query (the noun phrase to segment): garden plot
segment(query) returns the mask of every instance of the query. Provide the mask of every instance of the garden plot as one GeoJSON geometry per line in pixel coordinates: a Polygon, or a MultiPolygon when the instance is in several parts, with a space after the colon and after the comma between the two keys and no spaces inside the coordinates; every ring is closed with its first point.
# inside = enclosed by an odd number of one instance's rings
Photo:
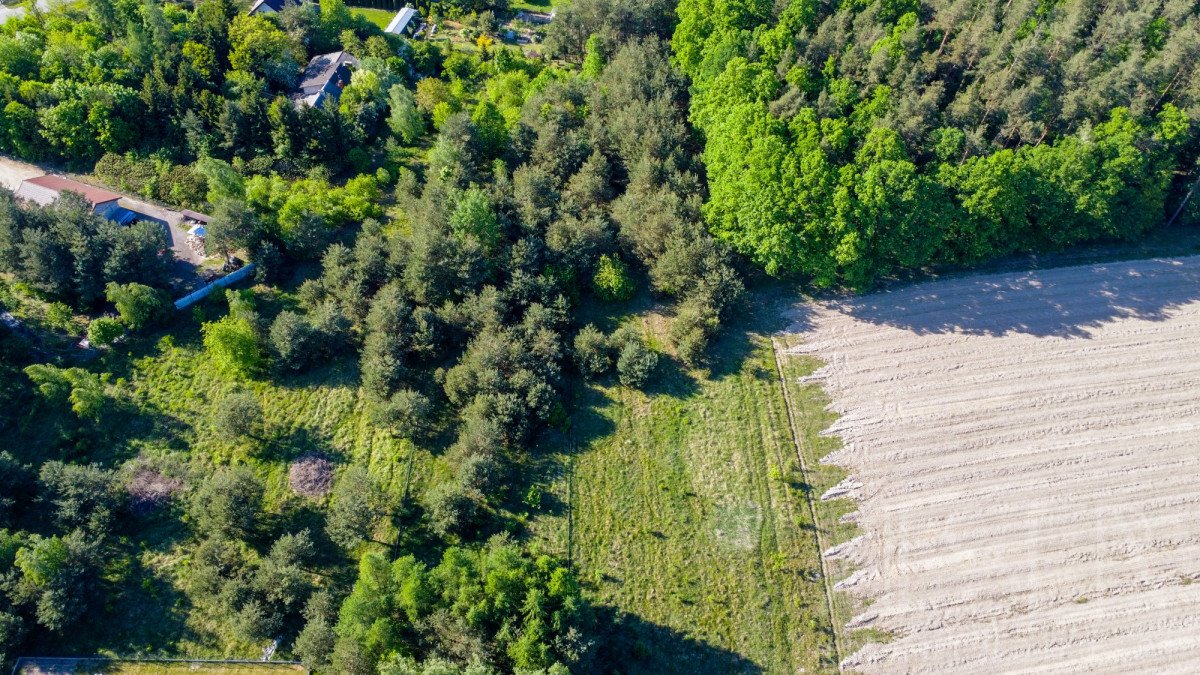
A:
{"type": "Polygon", "coordinates": [[[841,418],[830,431],[841,436],[845,445],[825,460],[850,468],[851,476],[829,494],[856,498],[861,536],[825,553],[859,566],[837,586],[872,601],[850,624],[892,632],[887,644],[870,644],[847,659],[846,667],[865,672],[1099,671],[1200,672],[1200,570],[1200,257],[1107,264],[937,281],[884,293],[797,306],[793,330],[804,342],[788,351],[815,354],[828,364],[811,376],[825,385],[841,418]]]}

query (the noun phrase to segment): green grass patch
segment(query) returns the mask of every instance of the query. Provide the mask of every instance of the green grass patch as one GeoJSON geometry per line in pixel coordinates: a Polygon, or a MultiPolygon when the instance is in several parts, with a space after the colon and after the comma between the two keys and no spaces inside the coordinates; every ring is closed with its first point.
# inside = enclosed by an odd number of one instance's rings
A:
{"type": "Polygon", "coordinates": [[[350,9],[354,14],[362,16],[382,29],[386,28],[394,17],[397,11],[376,8],[356,7],[351,6],[350,9]]]}
{"type": "Polygon", "coordinates": [[[517,0],[510,3],[510,10],[514,14],[520,11],[526,11],[544,13],[548,13],[554,10],[555,8],[567,4],[562,0],[517,0]]]}
{"type": "MultiPolygon", "coordinates": [[[[849,540],[860,532],[854,524],[844,521],[843,517],[857,509],[854,502],[847,499],[821,501],[820,496],[844,479],[848,472],[841,467],[821,463],[821,459],[841,446],[841,439],[820,435],[838,416],[827,409],[830,400],[819,384],[799,381],[803,377],[811,374],[822,365],[817,358],[805,355],[788,355],[783,351],[801,341],[797,336],[785,335],[775,337],[779,355],[779,364],[792,408],[792,421],[796,426],[797,437],[811,491],[816,521],[824,546],[829,547],[849,540]]],[[[849,594],[836,592],[832,596],[833,616],[843,658],[851,654],[868,641],[886,641],[889,637],[876,631],[845,632],[844,627],[853,617],[864,609],[864,603],[849,594]]],[[[847,577],[854,570],[847,561],[827,560],[827,570],[833,582],[847,577]]]]}
{"type": "MultiPolygon", "coordinates": [[[[623,661],[627,672],[807,672],[836,670],[837,663],[816,542],[768,333],[755,316],[730,329],[714,348],[714,361],[709,371],[686,371],[664,358],[647,394],[607,382],[587,387],[580,395],[580,410],[572,420],[576,452],[564,451],[560,460],[571,469],[550,488],[563,507],[559,515],[542,518],[533,526],[547,548],[573,557],[594,600],[615,612],[635,637],[623,661]]],[[[804,434],[813,438],[830,420],[816,391],[806,403],[816,411],[807,419],[804,434]]],[[[665,345],[669,318],[650,312],[638,317],[647,331],[665,345]]],[[[763,316],[775,312],[771,302],[755,310],[763,316]]],[[[827,451],[833,441],[821,438],[820,451],[827,451]]]]}

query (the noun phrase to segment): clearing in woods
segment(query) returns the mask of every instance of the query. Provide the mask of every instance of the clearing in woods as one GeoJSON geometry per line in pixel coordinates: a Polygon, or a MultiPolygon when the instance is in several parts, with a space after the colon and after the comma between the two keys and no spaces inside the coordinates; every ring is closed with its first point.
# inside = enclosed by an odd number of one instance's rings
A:
{"type": "Polygon", "coordinates": [[[830,551],[829,558],[862,566],[838,586],[874,600],[851,624],[879,628],[899,636],[888,644],[870,644],[848,658],[846,666],[866,673],[1031,670],[1090,671],[1119,667],[1126,672],[1197,672],[1200,668],[1200,583],[1200,455],[1197,451],[1200,411],[1200,257],[1121,262],[928,282],[885,293],[796,306],[793,353],[816,355],[828,364],[807,381],[823,381],[841,417],[833,428],[846,444],[828,457],[853,473],[835,492],[858,499],[856,521],[864,534],[830,551]]]}
{"type": "MultiPolygon", "coordinates": [[[[594,601],[618,615],[635,642],[627,647],[635,657],[622,665],[627,672],[836,672],[838,660],[806,488],[819,495],[840,481],[846,473],[815,461],[838,446],[837,440],[818,435],[834,418],[819,387],[797,383],[819,364],[810,357],[783,358],[779,364],[796,382],[789,391],[806,463],[820,468],[805,482],[792,436],[768,329],[753,317],[730,329],[715,347],[710,371],[683,371],[674,360],[663,359],[646,393],[607,382],[586,387],[571,425],[576,453],[562,452],[559,464],[575,468],[548,488],[560,515],[538,519],[533,525],[550,550],[564,554],[569,548],[594,601]]],[[[833,545],[854,535],[838,518],[851,506],[850,502],[816,502],[824,544],[833,545]]],[[[665,318],[649,311],[636,318],[651,337],[665,338],[665,318]]],[[[778,304],[761,298],[753,314],[778,316],[778,304]]],[[[834,608],[843,626],[853,613],[843,597],[834,608]]]]}

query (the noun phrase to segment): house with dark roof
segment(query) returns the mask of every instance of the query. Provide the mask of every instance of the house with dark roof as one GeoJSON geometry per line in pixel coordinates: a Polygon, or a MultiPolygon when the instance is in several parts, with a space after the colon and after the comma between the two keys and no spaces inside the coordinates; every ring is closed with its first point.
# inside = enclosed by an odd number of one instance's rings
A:
{"type": "Polygon", "coordinates": [[[119,204],[122,195],[107,190],[52,174],[23,180],[15,194],[17,198],[44,206],[49,205],[58,200],[64,192],[72,192],[82,195],[96,214],[123,225],[128,224],[139,218],[138,214],[119,204]]]}
{"type": "Polygon", "coordinates": [[[329,102],[336,103],[343,89],[350,83],[352,68],[359,63],[355,57],[345,52],[340,51],[313,57],[305,69],[300,82],[291,97],[296,103],[319,108],[329,102]]]}
{"type": "Polygon", "coordinates": [[[420,16],[414,8],[405,5],[393,18],[384,31],[386,33],[408,37],[412,37],[418,29],[420,24],[420,16]]]}

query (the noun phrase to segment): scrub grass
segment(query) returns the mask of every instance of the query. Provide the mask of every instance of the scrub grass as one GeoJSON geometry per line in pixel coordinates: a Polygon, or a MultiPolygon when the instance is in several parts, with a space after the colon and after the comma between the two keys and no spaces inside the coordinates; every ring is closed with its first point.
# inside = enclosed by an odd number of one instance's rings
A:
{"type": "MultiPolygon", "coordinates": [[[[646,394],[606,381],[583,389],[567,449],[560,455],[566,473],[549,488],[564,506],[559,516],[543,517],[533,526],[548,549],[571,556],[596,603],[612,609],[635,634],[627,672],[816,672],[837,670],[837,659],[813,524],[803,491],[821,491],[841,479],[838,470],[824,467],[807,487],[800,471],[769,336],[778,326],[775,301],[760,296],[749,315],[727,329],[714,347],[710,370],[686,370],[664,357],[646,394]]],[[[819,387],[792,390],[802,440],[815,458],[836,447],[837,441],[817,435],[833,420],[819,387]]],[[[670,318],[651,310],[635,317],[654,343],[665,346],[670,318]]],[[[844,506],[825,505],[817,518],[836,542],[851,534],[845,525],[834,524],[844,506]]],[[[815,363],[788,362],[789,376],[815,367],[815,363]]]]}

